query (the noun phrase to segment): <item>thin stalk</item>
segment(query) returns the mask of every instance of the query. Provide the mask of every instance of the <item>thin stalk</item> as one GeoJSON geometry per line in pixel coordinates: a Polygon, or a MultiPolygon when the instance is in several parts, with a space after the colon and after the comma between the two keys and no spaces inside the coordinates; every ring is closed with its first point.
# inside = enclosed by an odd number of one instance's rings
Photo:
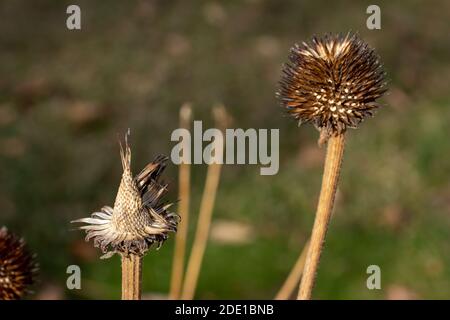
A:
{"type": "Polygon", "coordinates": [[[122,255],[122,300],[140,300],[141,298],[142,269],[142,258],[134,254],[127,255],[129,256],[122,255]]]}
{"type": "MultiPolygon", "coordinates": [[[[176,235],[172,271],[169,298],[176,300],[180,297],[183,280],[186,246],[188,230],[189,220],[190,190],[190,166],[189,161],[184,161],[179,166],[179,213],[181,220],[176,235]]],[[[180,110],[180,128],[189,129],[191,120],[191,108],[190,104],[184,104],[180,110]]],[[[186,140],[182,142],[186,144],[184,150],[189,150],[190,146],[186,140]]],[[[186,159],[187,160],[187,155],[183,155],[186,159]]]]}
{"type": "Polygon", "coordinates": [[[292,294],[299,283],[304,269],[306,259],[306,255],[308,250],[309,244],[309,239],[305,244],[300,255],[299,256],[295,264],[287,278],[279,291],[275,297],[275,300],[287,300],[292,294]]]}
{"type": "Polygon", "coordinates": [[[329,138],[328,143],[321,189],[313,228],[305,266],[304,272],[299,289],[298,300],[307,300],[311,299],[312,290],[314,286],[315,279],[325,238],[331,216],[339,178],[345,142],[345,137],[343,133],[335,136],[334,135],[329,138]]]}
{"type": "MultiPolygon", "coordinates": [[[[216,195],[219,183],[222,164],[220,163],[211,163],[208,167],[206,180],[201,202],[196,232],[192,249],[187,268],[185,280],[181,297],[184,300],[192,300],[194,296],[206,246],[208,238],[216,195]]],[[[214,109],[214,116],[216,120],[216,126],[224,132],[227,119],[224,107],[219,107],[214,109]]],[[[215,140],[214,143],[217,143],[218,149],[223,150],[223,137],[215,140]]]]}

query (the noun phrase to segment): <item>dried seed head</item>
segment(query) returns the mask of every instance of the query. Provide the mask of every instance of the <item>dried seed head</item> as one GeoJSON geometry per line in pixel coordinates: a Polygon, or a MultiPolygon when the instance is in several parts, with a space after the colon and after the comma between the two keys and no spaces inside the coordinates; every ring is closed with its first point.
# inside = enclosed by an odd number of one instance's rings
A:
{"type": "Polygon", "coordinates": [[[340,35],[326,35],[321,38],[314,37],[310,43],[296,44],[291,50],[289,61],[285,66],[277,95],[283,105],[291,115],[301,123],[312,122],[321,133],[326,136],[343,133],[348,127],[354,128],[378,107],[376,100],[384,94],[386,90],[385,75],[378,57],[372,49],[355,35],[349,33],[344,37],[340,35]]]}
{"type": "Polygon", "coordinates": [[[79,228],[86,231],[86,241],[93,238],[95,247],[100,247],[105,254],[102,258],[110,258],[115,252],[127,255],[131,253],[141,256],[145,254],[153,243],[158,243],[158,249],[168,237],[168,232],[176,232],[179,219],[178,214],[167,211],[172,204],[161,200],[167,192],[167,184],[158,181],[165,167],[165,162],[169,159],[164,156],[158,156],[137,175],[133,177],[131,170],[131,151],[125,135],[125,148],[121,148],[121,156],[123,171],[122,178],[113,208],[106,206],[102,208],[100,212],[94,212],[91,217],[77,220],[72,222],[80,222],[88,224],[79,228]]]}
{"type": "Polygon", "coordinates": [[[33,255],[29,252],[24,240],[17,237],[11,233],[3,226],[0,230],[0,300],[14,300],[22,298],[30,292],[29,288],[35,281],[38,269],[38,266],[33,255]]]}

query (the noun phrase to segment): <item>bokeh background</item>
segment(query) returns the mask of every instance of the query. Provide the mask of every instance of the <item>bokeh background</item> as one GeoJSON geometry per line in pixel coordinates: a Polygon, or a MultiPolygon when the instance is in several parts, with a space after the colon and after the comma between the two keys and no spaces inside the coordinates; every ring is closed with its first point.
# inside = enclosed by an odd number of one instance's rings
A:
{"type": "MultiPolygon", "coordinates": [[[[316,146],[317,132],[311,126],[297,127],[296,122],[285,116],[274,96],[282,65],[292,44],[326,32],[357,31],[381,56],[390,80],[390,92],[377,115],[349,133],[337,202],[313,296],[319,299],[450,299],[450,153],[449,148],[450,124],[450,40],[450,1],[377,1],[382,13],[382,30],[366,29],[366,9],[373,1],[86,1],[4,0],[0,7],[0,224],[23,236],[38,256],[41,267],[41,280],[31,299],[120,299],[120,262],[118,256],[106,261],[98,259],[100,252],[84,241],[82,232],[71,231],[70,220],[86,216],[104,205],[113,203],[121,173],[117,136],[131,127],[135,172],[160,153],[169,154],[173,144],[169,136],[178,125],[178,111],[183,102],[192,102],[195,120],[203,120],[205,128],[212,126],[211,107],[222,102],[234,119],[233,128],[280,128],[280,170],[276,176],[259,176],[259,166],[224,166],[215,208],[211,233],[195,298],[226,299],[273,298],[299,255],[311,229],[321,179],[324,151],[316,146]],[[75,3],[82,9],[82,31],[66,30],[66,6],[75,3]],[[72,264],[80,265],[82,270],[82,290],[66,290],[66,267],[72,264]],[[382,290],[366,289],[366,267],[372,264],[380,265],[382,273],[382,290]]],[[[163,297],[168,293],[174,241],[173,237],[160,249],[144,257],[144,298],[163,297]]],[[[193,170],[190,236],[191,244],[206,171],[206,165],[194,165],[193,170]]],[[[165,174],[172,182],[171,199],[177,199],[177,167],[171,164],[165,174]]]]}

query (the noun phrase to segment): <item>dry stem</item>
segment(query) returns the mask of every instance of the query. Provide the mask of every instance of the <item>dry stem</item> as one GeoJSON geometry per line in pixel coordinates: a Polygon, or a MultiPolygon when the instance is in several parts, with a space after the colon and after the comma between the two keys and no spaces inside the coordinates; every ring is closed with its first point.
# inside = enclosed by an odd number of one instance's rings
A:
{"type": "Polygon", "coordinates": [[[303,300],[311,299],[311,295],[326,234],[331,216],[340,173],[345,141],[344,133],[339,135],[329,137],[328,144],[321,189],[313,228],[304,271],[299,290],[298,299],[303,300]]]}
{"type": "MultiPolygon", "coordinates": [[[[187,268],[186,275],[181,298],[185,300],[189,300],[193,299],[197,284],[203,258],[208,238],[215,198],[219,183],[222,164],[216,163],[211,163],[208,167],[204,191],[202,197],[199,215],[196,232],[192,249],[187,268]]],[[[216,121],[216,126],[224,131],[227,121],[227,116],[224,107],[219,107],[214,109],[214,114],[216,121]]],[[[223,138],[222,141],[214,141],[223,148],[223,138]]]]}
{"type": "Polygon", "coordinates": [[[286,300],[290,297],[294,290],[297,286],[301,278],[304,268],[306,259],[306,255],[308,250],[309,244],[309,239],[305,244],[300,255],[299,256],[294,266],[281,288],[277,294],[274,300],[286,300]]]}
{"type": "Polygon", "coordinates": [[[142,257],[132,254],[126,256],[122,255],[122,300],[140,300],[141,298],[142,269],[142,257]]]}
{"type": "MultiPolygon", "coordinates": [[[[181,292],[181,288],[183,280],[184,266],[184,259],[185,255],[189,221],[190,189],[190,165],[187,160],[182,162],[179,167],[179,214],[181,219],[176,236],[173,261],[171,281],[169,297],[172,299],[179,299],[181,292]]],[[[184,104],[180,110],[180,127],[182,128],[189,129],[191,120],[191,108],[190,104],[184,104]]],[[[191,146],[186,144],[184,150],[188,150],[191,146]]],[[[183,141],[184,143],[188,143],[188,141],[183,141]]]]}

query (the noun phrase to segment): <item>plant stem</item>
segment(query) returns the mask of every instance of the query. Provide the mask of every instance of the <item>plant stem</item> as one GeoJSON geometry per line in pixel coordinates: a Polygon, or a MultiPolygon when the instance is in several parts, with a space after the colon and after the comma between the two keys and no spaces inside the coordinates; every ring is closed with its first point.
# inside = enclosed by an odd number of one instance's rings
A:
{"type": "MultiPolygon", "coordinates": [[[[183,154],[184,160],[179,166],[179,213],[181,220],[176,235],[172,271],[170,290],[169,297],[176,300],[180,297],[184,270],[184,259],[185,255],[189,221],[190,189],[190,165],[187,156],[183,154]]],[[[180,127],[186,129],[190,129],[191,113],[191,108],[190,104],[184,104],[180,110],[180,127]]],[[[186,144],[184,150],[188,150],[190,147],[187,140],[182,142],[186,144]]]]}
{"type": "Polygon", "coordinates": [[[308,250],[309,244],[309,239],[305,244],[300,255],[299,256],[296,262],[289,275],[285,281],[281,288],[275,297],[275,300],[288,300],[291,295],[298,284],[301,278],[304,268],[306,259],[306,255],[308,250]]]}
{"type": "MultiPolygon", "coordinates": [[[[219,183],[222,164],[220,163],[211,163],[208,167],[204,191],[202,197],[196,232],[192,249],[187,268],[185,280],[181,297],[184,300],[192,300],[194,296],[202,263],[203,258],[208,238],[216,195],[219,183]]],[[[214,108],[213,113],[216,121],[216,126],[221,129],[222,133],[224,132],[227,124],[227,116],[224,106],[214,108]]],[[[218,147],[215,149],[222,153],[221,154],[223,157],[223,135],[219,139],[214,140],[218,147]]]]}
{"type": "Polygon", "coordinates": [[[343,133],[338,135],[329,137],[328,143],[321,189],[313,228],[303,276],[301,282],[298,295],[298,300],[307,300],[311,299],[311,295],[324,242],[332,212],[336,192],[339,178],[345,142],[345,137],[343,133]]]}
{"type": "Polygon", "coordinates": [[[141,298],[142,269],[142,257],[132,254],[127,255],[129,256],[122,255],[122,300],[140,300],[141,298]]]}

